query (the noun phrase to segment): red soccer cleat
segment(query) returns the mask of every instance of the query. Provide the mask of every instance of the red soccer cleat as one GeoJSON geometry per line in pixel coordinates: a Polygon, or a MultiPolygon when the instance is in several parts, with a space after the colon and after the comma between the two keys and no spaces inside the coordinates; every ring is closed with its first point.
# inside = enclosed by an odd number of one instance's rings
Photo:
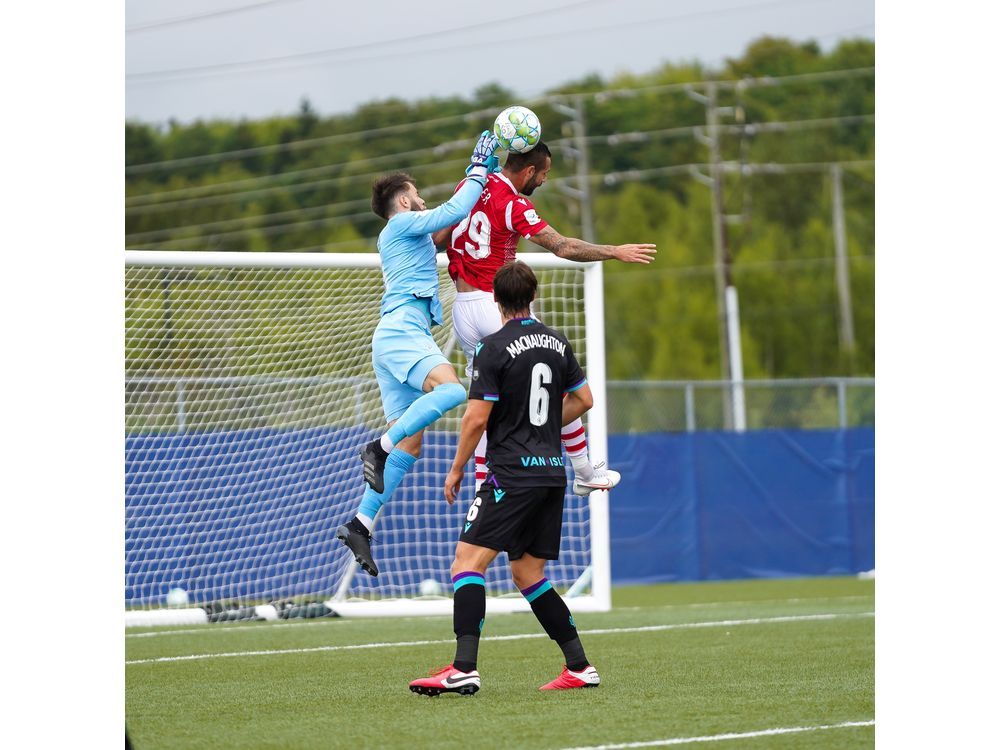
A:
{"type": "Polygon", "coordinates": [[[480,676],[477,670],[467,673],[459,671],[451,664],[431,673],[431,677],[414,680],[409,684],[409,688],[412,692],[433,697],[449,692],[465,695],[473,695],[480,689],[480,676]]]}
{"type": "Polygon", "coordinates": [[[562,690],[569,689],[598,687],[600,683],[600,679],[599,675],[594,667],[588,665],[586,668],[579,672],[574,672],[565,667],[562,673],[554,680],[545,685],[541,686],[538,690],[562,690]]]}

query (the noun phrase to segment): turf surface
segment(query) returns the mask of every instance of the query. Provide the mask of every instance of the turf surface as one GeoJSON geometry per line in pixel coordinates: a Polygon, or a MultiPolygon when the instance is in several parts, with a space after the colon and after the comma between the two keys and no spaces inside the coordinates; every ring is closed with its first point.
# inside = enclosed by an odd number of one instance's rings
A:
{"type": "MultiPolygon", "coordinates": [[[[135,750],[162,748],[503,748],[564,748],[750,733],[773,729],[827,726],[874,720],[874,583],[845,577],[624,587],[615,589],[613,612],[575,615],[588,656],[603,678],[599,689],[540,694],[536,689],[562,670],[561,653],[530,614],[489,615],[478,661],[484,684],[477,696],[428,698],[408,692],[408,682],[450,662],[453,652],[451,618],[333,619],[280,623],[219,624],[175,629],[129,630],[126,635],[126,719],[135,750]],[[330,647],[432,640],[432,644],[338,649],[330,647]],[[488,638],[516,634],[542,636],[507,640],[488,638]],[[149,661],[199,655],[206,658],[149,661]]],[[[852,748],[874,746],[874,727],[844,727],[707,742],[718,748],[852,748]]]]}

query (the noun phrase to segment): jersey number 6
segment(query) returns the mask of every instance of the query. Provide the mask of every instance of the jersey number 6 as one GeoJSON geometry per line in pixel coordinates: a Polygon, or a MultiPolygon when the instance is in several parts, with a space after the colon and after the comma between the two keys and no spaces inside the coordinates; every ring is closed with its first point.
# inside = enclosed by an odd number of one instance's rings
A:
{"type": "Polygon", "coordinates": [[[529,396],[529,418],[532,425],[541,426],[547,422],[549,415],[548,411],[550,394],[544,385],[552,383],[552,372],[550,367],[542,361],[534,365],[531,374],[531,388],[529,396]]]}

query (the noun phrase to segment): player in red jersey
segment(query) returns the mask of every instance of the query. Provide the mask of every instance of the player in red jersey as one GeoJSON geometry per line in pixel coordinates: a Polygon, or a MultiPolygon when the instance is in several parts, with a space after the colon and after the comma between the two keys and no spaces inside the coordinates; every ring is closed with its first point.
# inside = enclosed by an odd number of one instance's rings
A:
{"type": "MultiPolygon", "coordinates": [[[[531,151],[522,154],[510,153],[501,172],[488,175],[486,186],[470,214],[460,224],[433,234],[437,246],[447,244],[449,274],[456,285],[457,295],[453,308],[454,329],[467,358],[466,375],[471,376],[472,361],[479,341],[502,328],[501,318],[493,297],[493,279],[499,267],[515,259],[518,240],[524,237],[560,257],[581,262],[616,260],[629,263],[650,263],[656,252],[655,244],[598,245],[561,235],[539,217],[528,196],[545,183],[552,165],[551,151],[541,140],[531,151]]],[[[562,441],[576,473],[572,488],[576,494],[586,495],[595,489],[610,489],[620,481],[620,474],[601,465],[592,466],[587,449],[585,430],[581,420],[577,419],[562,429],[562,441]]],[[[486,440],[485,434],[475,451],[476,490],[487,475],[485,460],[486,440]]]]}

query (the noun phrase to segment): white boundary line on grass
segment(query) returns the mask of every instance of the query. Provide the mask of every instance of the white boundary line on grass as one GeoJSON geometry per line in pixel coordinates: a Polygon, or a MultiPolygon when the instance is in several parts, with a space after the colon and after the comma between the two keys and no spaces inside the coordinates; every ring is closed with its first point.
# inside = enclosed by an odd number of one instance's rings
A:
{"type": "Polygon", "coordinates": [[[564,750],[621,750],[627,748],[640,748],[720,741],[816,731],[834,729],[874,726],[875,720],[844,722],[839,724],[798,727],[777,728],[757,731],[713,735],[694,737],[674,738],[650,741],[626,743],[570,748],[564,750]]]}
{"type": "MultiPolygon", "coordinates": [[[[315,622],[294,622],[290,621],[250,626],[246,623],[232,623],[228,624],[210,623],[193,628],[151,631],[138,633],[126,633],[125,638],[143,638],[210,633],[262,633],[270,626],[285,627],[301,627],[337,624],[344,625],[365,622],[361,619],[337,618],[325,618],[315,622]]],[[[694,602],[678,604],[643,606],[614,607],[614,611],[623,611],[700,608],[765,604],[798,603],[827,603],[831,602],[871,600],[874,595],[846,595],[827,597],[802,597],[779,599],[751,600],[730,602],[694,602]]],[[[427,617],[398,618],[399,621],[423,620],[427,617]]]]}
{"type": "MultiPolygon", "coordinates": [[[[873,617],[875,612],[856,613],[834,613],[713,621],[619,628],[592,629],[579,631],[581,635],[591,635],[652,632],[687,629],[830,620],[846,618],[873,617]]],[[[144,664],[202,660],[207,659],[297,654],[379,648],[453,644],[455,639],[394,642],[383,642],[290,649],[200,654],[132,660],[125,662],[126,666],[144,664]]],[[[483,641],[505,641],[549,637],[544,633],[533,633],[483,637],[483,641]]]]}
{"type": "Polygon", "coordinates": [[[796,597],[792,598],[728,601],[694,602],[679,604],[649,605],[637,606],[614,607],[614,611],[651,610],[693,608],[728,607],[737,607],[747,605],[795,603],[824,603],[836,601],[851,601],[874,600],[874,594],[868,595],[852,595],[825,597],[796,597]]]}
{"type": "Polygon", "coordinates": [[[181,629],[152,631],[137,633],[126,633],[124,638],[144,638],[177,635],[205,634],[210,633],[268,633],[270,628],[274,627],[281,628],[303,628],[312,626],[336,624],[343,625],[364,623],[363,619],[331,618],[333,617],[310,622],[297,622],[285,621],[277,623],[263,623],[258,621],[253,623],[232,623],[228,624],[212,623],[197,627],[181,629]]]}

